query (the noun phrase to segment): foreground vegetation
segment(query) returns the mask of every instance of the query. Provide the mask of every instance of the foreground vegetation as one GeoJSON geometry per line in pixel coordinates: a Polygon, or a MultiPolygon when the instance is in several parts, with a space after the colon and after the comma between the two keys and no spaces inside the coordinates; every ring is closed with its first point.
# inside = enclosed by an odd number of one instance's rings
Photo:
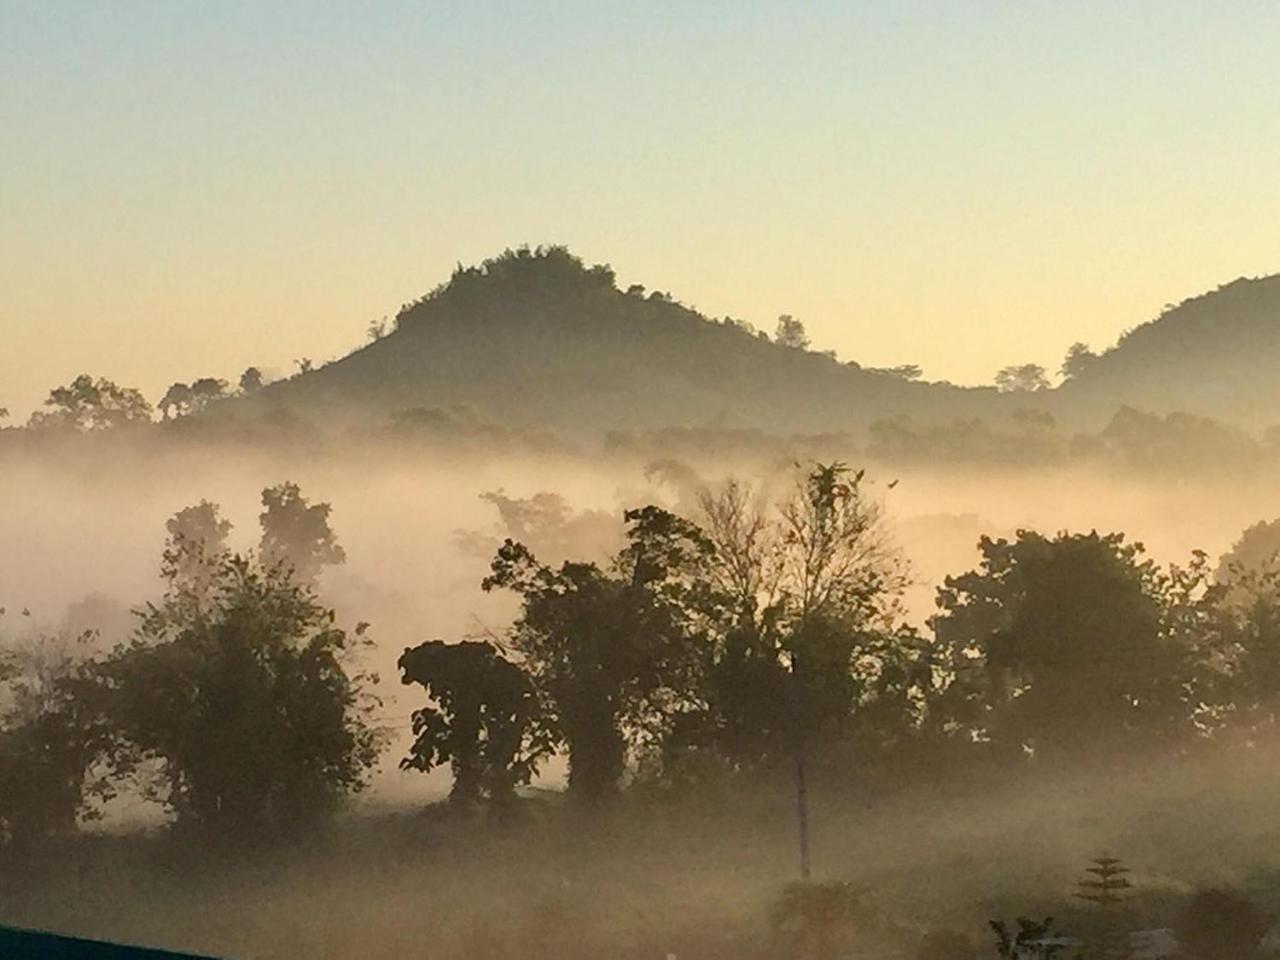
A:
{"type": "MultiPolygon", "coordinates": [[[[378,722],[375,678],[362,665],[367,625],[345,628],[319,598],[325,568],[344,561],[326,503],[311,503],[293,483],[264,490],[259,549],[233,555],[219,508],[204,501],[173,516],[161,561],[162,597],[141,607],[134,638],[108,651],[63,636],[6,645],[0,787],[7,920],[243,955],[294,955],[284,915],[308,895],[324,908],[353,896],[346,922],[404,900],[367,875],[389,873],[409,890],[429,889],[440,955],[499,955],[529,941],[541,910],[569,910],[547,952],[692,949],[703,955],[842,955],[853,940],[883,956],[905,956],[951,932],[986,951],[986,919],[1053,915],[1064,932],[1087,932],[1090,918],[1062,911],[1086,855],[1118,850],[1149,875],[1129,928],[1174,926],[1197,883],[1244,885],[1251,909],[1269,909],[1268,865],[1251,838],[1268,835],[1268,814],[1231,809],[1266,784],[1231,785],[1226,765],[1268,762],[1277,700],[1276,526],[1257,525],[1219,565],[1197,554],[1186,565],[1160,568],[1120,535],[1019,533],[1013,540],[982,540],[980,566],[947,579],[925,629],[909,624],[899,601],[908,577],[886,534],[882,502],[868,478],[835,462],[800,471],[786,490],[731,482],[708,486],[680,513],[649,505],[627,512],[626,540],[611,562],[546,562],[513,537],[494,555],[484,589],[512,594],[520,607],[509,632],[406,648],[400,680],[422,694],[403,767],[452,772],[450,801],[419,816],[338,818],[394,732],[378,722]],[[114,797],[159,804],[169,824],[158,836],[80,836],[81,825],[114,797]],[[128,906],[178,877],[186,887],[172,909],[189,920],[158,932],[128,906]],[[1220,864],[1169,855],[1189,823],[1219,836],[1220,864]],[[242,939],[210,932],[195,911],[211,897],[248,921],[242,939]],[[805,783],[812,881],[788,888],[802,868],[795,823],[797,781],[805,783]],[[1199,783],[1212,783],[1221,821],[1247,819],[1250,826],[1207,824],[1189,809],[1199,783]],[[565,794],[538,791],[538,773],[561,757],[568,765],[565,794]],[[617,894],[661,915],[620,919],[607,891],[617,894]],[[436,885],[471,891],[455,903],[436,885]],[[117,882],[137,886],[122,903],[117,882]]],[[[353,933],[317,924],[312,944],[351,945],[353,933]]]]}

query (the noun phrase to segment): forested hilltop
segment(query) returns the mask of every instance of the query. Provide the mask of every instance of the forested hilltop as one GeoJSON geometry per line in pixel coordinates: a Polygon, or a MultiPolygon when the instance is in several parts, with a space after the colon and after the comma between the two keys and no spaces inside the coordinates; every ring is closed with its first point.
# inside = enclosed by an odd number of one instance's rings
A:
{"type": "Polygon", "coordinates": [[[857,429],[885,415],[986,416],[1011,406],[995,389],[920,382],[918,369],[872,370],[811,349],[801,323],[787,316],[769,334],[730,318],[712,320],[664,293],[635,286],[620,291],[609,266],[588,266],[562,247],[511,250],[476,267],[459,267],[448,282],[401,310],[392,329],[344,359],[266,389],[261,400],[306,414],[346,409],[387,414],[418,408],[447,409],[463,404],[498,422],[577,435],[621,429],[709,426],[788,432],[857,429]]]}
{"type": "Polygon", "coordinates": [[[711,319],[665,293],[636,286],[620,291],[608,265],[589,266],[562,247],[510,250],[475,267],[459,267],[448,282],[401,310],[392,329],[342,360],[271,387],[263,397],[303,414],[347,408],[384,413],[465,405],[498,422],[577,435],[607,431],[683,427],[747,428],[780,433],[865,430],[877,421],[905,417],[928,425],[970,420],[1000,422],[1023,410],[1047,412],[1073,429],[1100,430],[1125,406],[1162,416],[1181,413],[1213,418],[1256,431],[1276,423],[1277,396],[1270,374],[1280,360],[1280,277],[1240,279],[1177,305],[1123,335],[1115,346],[1098,353],[1077,342],[1056,372],[1030,362],[993,371],[993,386],[969,387],[925,380],[919,367],[870,368],[810,345],[801,321],[783,316],[769,333],[732,318],[711,319]]]}
{"type": "Polygon", "coordinates": [[[1096,356],[1079,349],[1068,362],[1073,371],[1060,390],[1060,408],[1084,415],[1110,414],[1122,403],[1157,413],[1189,412],[1213,417],[1262,430],[1280,421],[1280,398],[1274,373],[1280,368],[1280,275],[1252,279],[1242,278],[1167,308],[1160,316],[1125,333],[1114,347],[1096,356]]]}
{"type": "Polygon", "coordinates": [[[1057,372],[1031,362],[994,370],[992,386],[967,387],[927,380],[917,364],[875,369],[815,348],[799,319],[782,315],[771,333],[731,317],[711,319],[665,293],[634,285],[622,291],[608,265],[589,266],[562,247],[523,247],[454,272],[450,279],[401,310],[393,321],[370,324],[367,344],[330,363],[298,358],[294,375],[273,381],[254,366],[233,379],[206,370],[154,397],[90,373],[55,389],[27,426],[91,432],[163,421],[162,437],[243,442],[351,431],[492,447],[608,449],[660,457],[710,451],[815,451],[891,464],[1050,465],[1101,460],[1143,470],[1241,471],[1275,459],[1280,414],[1271,373],[1280,357],[1280,277],[1241,279],[1172,307],[1099,353],[1080,341],[1072,345],[1057,372]]]}

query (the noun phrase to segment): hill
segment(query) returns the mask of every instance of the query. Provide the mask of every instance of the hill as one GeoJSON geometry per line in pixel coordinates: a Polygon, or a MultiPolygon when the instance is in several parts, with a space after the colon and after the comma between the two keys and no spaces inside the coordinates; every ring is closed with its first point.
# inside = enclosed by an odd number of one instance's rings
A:
{"type": "Polygon", "coordinates": [[[899,375],[840,362],[831,356],[773,342],[735,321],[714,321],[661,293],[619,289],[608,266],[588,266],[561,247],[511,250],[476,267],[458,268],[449,281],[399,312],[394,331],[337,362],[267,388],[260,402],[315,414],[319,411],[389,415],[418,408],[447,409],[464,406],[506,427],[543,428],[580,436],[609,430],[699,426],[759,429],[784,433],[858,430],[885,416],[904,415],[930,419],[997,415],[1012,408],[1012,401],[992,389],[914,382],[899,375]]]}
{"type": "Polygon", "coordinates": [[[1257,429],[1280,423],[1280,313],[1280,275],[1254,279],[1240,278],[1211,292],[1186,300],[1125,334],[1113,348],[1081,365],[1079,372],[1058,391],[1057,407],[1087,418],[1105,416],[1123,404],[1157,413],[1188,412],[1209,416],[1257,429]]]}

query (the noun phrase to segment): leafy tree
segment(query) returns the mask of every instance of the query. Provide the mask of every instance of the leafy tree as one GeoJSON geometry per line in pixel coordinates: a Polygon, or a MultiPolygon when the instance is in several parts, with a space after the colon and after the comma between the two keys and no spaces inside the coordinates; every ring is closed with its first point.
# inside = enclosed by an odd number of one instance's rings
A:
{"type": "Polygon", "coordinates": [[[702,521],[711,547],[705,574],[715,606],[706,611],[712,634],[706,694],[711,737],[735,767],[795,753],[797,741],[848,729],[856,710],[882,694],[889,700],[891,683],[919,681],[919,672],[891,670],[905,648],[899,644],[897,600],[906,578],[885,534],[881,506],[866,490],[864,475],[833,462],[801,475],[789,495],[770,505],[737,481],[702,496],[702,521]]]}
{"type": "Polygon", "coordinates": [[[162,561],[162,575],[175,591],[189,595],[198,606],[210,602],[218,577],[218,569],[227,555],[226,543],[232,524],[219,516],[217,504],[202,500],[199,504],[181,510],[166,522],[167,536],[162,561]]]}
{"type": "Polygon", "coordinates": [[[264,378],[259,368],[250,366],[242,373],[239,379],[238,385],[241,394],[247,396],[254,395],[264,387],[264,378]]]}
{"type": "Polygon", "coordinates": [[[957,675],[955,708],[968,711],[962,721],[1016,753],[1026,748],[1047,756],[1118,744],[1136,737],[1172,737],[1188,732],[1192,712],[1186,702],[1191,658],[1179,617],[1202,571],[1164,575],[1144,555],[1140,544],[1125,544],[1122,534],[1062,534],[1052,539],[1035,532],[1019,531],[1014,542],[983,537],[978,544],[983,558],[979,569],[946,579],[938,595],[939,614],[931,621],[941,645],[950,650],[957,675]]]}
{"type": "Polygon", "coordinates": [[[191,397],[191,403],[193,411],[199,411],[204,409],[211,403],[217,400],[225,398],[228,394],[228,382],[223,379],[211,377],[204,377],[196,380],[190,385],[191,397]]]}
{"type": "Polygon", "coordinates": [[[1070,346],[1066,354],[1060,369],[1061,376],[1066,380],[1074,379],[1091,366],[1098,358],[1085,343],[1077,341],[1070,346]]]}
{"type": "Polygon", "coordinates": [[[401,768],[427,771],[448,762],[455,777],[449,800],[466,809],[486,799],[502,810],[515,800],[515,786],[530,782],[540,761],[553,747],[542,720],[536,691],[528,675],[486,642],[469,641],[453,644],[433,640],[406,650],[399,660],[403,684],[422,684],[433,702],[413,713],[414,742],[401,768]]]}
{"type": "Polygon", "coordinates": [[[1028,363],[1024,364],[1007,366],[998,371],[995,377],[995,385],[1002,392],[1031,392],[1048,389],[1049,383],[1045,369],[1038,364],[1028,363]]]}
{"type": "Polygon", "coordinates": [[[262,531],[260,554],[264,565],[290,568],[300,583],[313,586],[324,566],[344,564],[346,556],[329,524],[331,505],[327,503],[312,504],[303,496],[297,484],[286,482],[263,490],[262,503],[265,509],[259,517],[262,531]]]}
{"type": "Polygon", "coordinates": [[[1096,436],[1080,436],[1073,441],[1072,452],[1081,457],[1098,457],[1116,461],[1141,473],[1156,473],[1178,471],[1185,473],[1221,472],[1235,476],[1242,470],[1258,463],[1262,455],[1260,445],[1242,429],[1210,419],[1182,413],[1172,413],[1165,417],[1124,406],[1118,410],[1106,427],[1096,436]]]}
{"type": "Polygon", "coordinates": [[[523,609],[512,630],[512,644],[524,658],[545,699],[549,727],[568,749],[570,794],[595,802],[615,792],[625,765],[627,748],[663,717],[673,700],[677,702],[690,686],[693,644],[686,600],[692,586],[682,576],[694,556],[707,549],[697,527],[653,506],[626,512],[628,543],[605,569],[592,563],[566,562],[556,569],[540,563],[525,546],[508,539],[497,553],[482,588],[510,590],[522,598],[523,609]]]}
{"type": "MultiPolygon", "coordinates": [[[[1216,584],[1197,604],[1196,636],[1204,638],[1202,658],[1212,665],[1201,699],[1214,707],[1209,716],[1221,725],[1229,723],[1240,731],[1255,733],[1272,728],[1280,721],[1280,572],[1273,559],[1257,560],[1260,566],[1249,567],[1249,561],[1229,562],[1227,574],[1220,571],[1216,584]]],[[[1249,556],[1248,547],[1240,555],[1249,556]]]]}
{"type": "Polygon", "coordinates": [[[262,568],[247,558],[223,556],[217,564],[210,604],[195,605],[170,573],[169,589],[161,603],[146,606],[137,638],[108,657],[97,670],[112,723],[130,745],[133,758],[158,762],[159,777],[146,785],[148,795],[164,803],[184,826],[218,838],[255,837],[301,828],[332,811],[343,796],[361,788],[377,753],[377,738],[367,719],[372,705],[368,690],[369,675],[349,673],[345,665],[365,636],[363,623],[349,636],[307,588],[292,581],[281,566],[262,568]]]}
{"type": "Polygon", "coordinates": [[[1247,528],[1229,551],[1220,558],[1216,576],[1219,582],[1228,584],[1244,580],[1251,574],[1263,574],[1280,571],[1280,519],[1270,521],[1261,521],[1247,528]]]}
{"type": "Polygon", "coordinates": [[[807,350],[810,345],[810,340],[802,322],[789,315],[781,315],[778,319],[774,336],[774,342],[785,347],[801,350],[807,350]]]}
{"type": "Polygon", "coordinates": [[[52,410],[33,414],[30,424],[35,427],[61,427],[85,432],[110,429],[151,422],[152,409],[140,392],[133,388],[121,387],[104,378],[94,379],[83,373],[66,386],[53,389],[44,404],[52,410]]]}
{"type": "Polygon", "coordinates": [[[181,416],[190,412],[193,402],[192,388],[187,384],[176,381],[169,387],[157,406],[164,419],[168,420],[173,416],[181,416]]]}
{"type": "Polygon", "coordinates": [[[1175,927],[1178,942],[1192,960],[1250,960],[1262,956],[1261,942],[1270,926],[1269,920],[1251,901],[1237,891],[1223,888],[1201,889],[1190,899],[1175,927]]]}
{"type": "Polygon", "coordinates": [[[623,538],[623,526],[618,516],[610,510],[574,510],[564,498],[554,493],[540,492],[526,498],[511,497],[500,489],[481,494],[480,499],[496,508],[499,521],[491,531],[456,531],[454,540],[464,552],[491,557],[495,546],[508,538],[523,544],[546,562],[558,563],[571,557],[590,560],[605,560],[618,550],[623,538]]]}
{"type": "Polygon", "coordinates": [[[98,815],[94,802],[113,795],[109,782],[96,771],[99,761],[110,753],[113,741],[110,730],[94,710],[93,690],[85,678],[85,659],[74,649],[92,639],[87,633],[73,641],[63,637],[39,637],[29,642],[9,646],[0,656],[0,837],[12,843],[28,844],[74,831],[78,820],[98,815]]]}

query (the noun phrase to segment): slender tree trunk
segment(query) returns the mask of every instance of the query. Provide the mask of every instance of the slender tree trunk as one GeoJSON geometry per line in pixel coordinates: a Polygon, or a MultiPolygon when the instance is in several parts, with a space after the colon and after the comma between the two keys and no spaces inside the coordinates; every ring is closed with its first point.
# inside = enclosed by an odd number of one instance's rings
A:
{"type": "Polygon", "coordinates": [[[796,789],[800,867],[801,879],[807,882],[810,878],[810,856],[806,774],[804,754],[802,744],[798,744],[796,754],[796,789]]]}
{"type": "Polygon", "coordinates": [[[807,784],[805,758],[805,725],[802,718],[802,692],[800,688],[800,658],[793,653],[791,662],[793,697],[792,719],[793,727],[796,785],[797,818],[801,879],[807,882],[810,878],[810,856],[807,784]]]}

